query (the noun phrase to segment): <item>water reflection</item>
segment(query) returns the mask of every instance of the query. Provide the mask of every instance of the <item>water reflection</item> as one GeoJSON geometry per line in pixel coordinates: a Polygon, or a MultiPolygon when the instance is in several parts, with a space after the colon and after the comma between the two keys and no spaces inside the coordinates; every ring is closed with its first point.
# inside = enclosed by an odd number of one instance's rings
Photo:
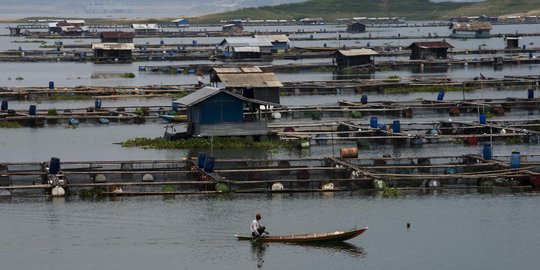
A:
{"type": "Polygon", "coordinates": [[[267,244],[258,242],[252,242],[251,245],[252,258],[257,264],[257,268],[262,268],[264,261],[264,254],[267,247],[267,244]]]}
{"type": "MultiPolygon", "coordinates": [[[[346,254],[349,256],[357,258],[365,258],[366,254],[364,248],[358,246],[347,242],[331,242],[327,243],[274,243],[273,246],[285,245],[302,247],[306,249],[312,249],[320,250],[324,252],[341,253],[346,254]]],[[[264,257],[266,250],[270,244],[269,243],[253,242],[251,244],[251,252],[252,260],[257,263],[257,268],[263,268],[264,257]]]]}
{"type": "Polygon", "coordinates": [[[350,256],[364,258],[366,255],[364,248],[358,246],[347,242],[331,242],[327,243],[309,243],[297,244],[303,247],[311,249],[317,249],[325,251],[329,251],[339,253],[345,253],[350,256]]]}

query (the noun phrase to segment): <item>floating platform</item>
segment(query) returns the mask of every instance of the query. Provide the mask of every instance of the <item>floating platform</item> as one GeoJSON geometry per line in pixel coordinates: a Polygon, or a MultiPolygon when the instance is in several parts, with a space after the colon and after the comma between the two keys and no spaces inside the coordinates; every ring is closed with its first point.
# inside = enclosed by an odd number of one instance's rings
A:
{"type": "Polygon", "coordinates": [[[277,160],[229,159],[215,159],[205,156],[200,159],[168,160],[96,161],[61,162],[53,157],[50,162],[34,163],[0,163],[0,193],[8,196],[75,194],[97,194],[103,196],[209,194],[233,192],[239,193],[325,192],[368,189],[382,189],[386,187],[407,188],[458,188],[496,186],[523,186],[540,185],[540,155],[522,155],[514,151],[511,156],[490,157],[473,155],[453,156],[394,157],[387,156],[378,158],[358,157],[349,158],[337,157],[277,160]],[[60,187],[63,193],[58,193],[60,187]]]}

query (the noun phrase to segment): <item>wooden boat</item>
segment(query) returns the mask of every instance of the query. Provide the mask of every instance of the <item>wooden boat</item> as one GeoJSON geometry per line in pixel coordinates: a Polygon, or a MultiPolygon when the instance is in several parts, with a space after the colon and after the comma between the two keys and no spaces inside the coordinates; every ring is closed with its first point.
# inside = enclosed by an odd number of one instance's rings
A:
{"type": "Polygon", "coordinates": [[[315,233],[292,235],[276,235],[256,237],[250,236],[235,235],[238,240],[250,240],[256,242],[277,242],[300,243],[305,243],[328,242],[339,242],[348,240],[353,238],[361,234],[366,231],[369,227],[365,227],[360,229],[355,229],[347,231],[340,231],[321,233],[315,233]]]}
{"type": "Polygon", "coordinates": [[[169,115],[166,114],[162,115],[158,115],[159,117],[160,118],[169,122],[186,122],[187,120],[187,116],[185,115],[169,115]]]}

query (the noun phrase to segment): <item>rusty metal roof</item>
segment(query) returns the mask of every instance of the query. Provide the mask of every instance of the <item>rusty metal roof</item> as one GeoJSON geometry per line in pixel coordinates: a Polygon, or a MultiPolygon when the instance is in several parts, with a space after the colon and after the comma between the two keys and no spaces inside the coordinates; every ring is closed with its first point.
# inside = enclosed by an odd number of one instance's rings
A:
{"type": "Polygon", "coordinates": [[[452,45],[444,41],[431,41],[429,42],[415,42],[411,44],[408,48],[409,48],[414,45],[419,46],[417,47],[425,49],[427,48],[434,49],[447,48],[454,48],[452,45]]]}
{"type": "Polygon", "coordinates": [[[215,74],[223,84],[227,87],[249,88],[252,87],[256,88],[275,87],[283,87],[282,83],[277,79],[274,73],[225,73],[227,74],[220,73],[215,74]]]}
{"type": "Polygon", "coordinates": [[[272,42],[289,42],[289,38],[284,34],[280,34],[282,35],[255,35],[255,38],[259,39],[263,39],[268,40],[272,42]]]}

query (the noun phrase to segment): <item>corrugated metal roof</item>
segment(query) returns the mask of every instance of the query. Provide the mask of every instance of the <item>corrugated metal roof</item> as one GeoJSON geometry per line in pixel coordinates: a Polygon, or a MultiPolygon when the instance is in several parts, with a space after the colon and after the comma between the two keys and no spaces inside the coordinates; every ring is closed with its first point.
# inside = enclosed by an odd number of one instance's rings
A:
{"type": "Polygon", "coordinates": [[[219,44],[222,45],[227,42],[230,46],[235,47],[271,47],[273,46],[271,42],[269,40],[265,40],[248,37],[227,37],[219,44]]]}
{"type": "Polygon", "coordinates": [[[134,50],[135,48],[134,43],[95,43],[93,44],[92,45],[92,49],[111,50],[134,50]]]}
{"type": "Polygon", "coordinates": [[[371,49],[350,49],[348,50],[338,50],[339,53],[345,56],[360,56],[364,55],[368,56],[373,55],[378,55],[378,53],[371,49]]]}
{"type": "Polygon", "coordinates": [[[260,51],[260,47],[253,47],[243,46],[239,46],[237,47],[233,47],[233,51],[238,52],[252,52],[259,53],[260,51]]]}
{"type": "Polygon", "coordinates": [[[419,46],[417,47],[425,49],[428,48],[434,49],[441,48],[454,48],[452,45],[444,41],[432,41],[430,42],[415,42],[411,44],[408,48],[409,48],[414,45],[419,46]]]}
{"type": "Polygon", "coordinates": [[[231,73],[262,73],[262,70],[258,67],[216,67],[211,69],[216,73],[222,74],[231,73]]]}
{"type": "Polygon", "coordinates": [[[66,19],[65,22],[65,23],[72,24],[85,24],[85,20],[70,19],[66,19]]]}
{"type": "Polygon", "coordinates": [[[272,42],[289,42],[289,38],[285,35],[283,34],[281,35],[256,35],[253,37],[260,39],[268,40],[272,42]]]}
{"type": "Polygon", "coordinates": [[[240,95],[231,92],[226,90],[213,87],[205,87],[198,90],[186,96],[179,99],[172,101],[175,103],[184,105],[189,107],[199,103],[221,92],[227,93],[232,96],[247,102],[252,102],[250,103],[258,104],[271,105],[277,107],[281,107],[281,105],[279,104],[258,100],[246,98],[240,95]]]}
{"type": "Polygon", "coordinates": [[[159,28],[157,24],[132,24],[132,28],[138,30],[157,30],[159,28]]]}
{"type": "Polygon", "coordinates": [[[239,69],[245,73],[260,73],[263,71],[258,67],[242,67],[239,69]]]}
{"type": "Polygon", "coordinates": [[[221,89],[213,87],[204,87],[186,96],[176,100],[175,102],[182,105],[191,106],[200,102],[208,98],[213,96],[222,91],[221,89]]]}
{"type": "Polygon", "coordinates": [[[217,74],[220,81],[227,87],[257,87],[261,88],[268,87],[281,87],[283,86],[279,80],[275,76],[275,74],[271,73],[230,73],[228,74],[217,74]]]}
{"type": "Polygon", "coordinates": [[[493,29],[491,23],[487,22],[454,22],[450,27],[450,29],[454,29],[460,31],[468,31],[485,30],[489,30],[493,29]]]}

